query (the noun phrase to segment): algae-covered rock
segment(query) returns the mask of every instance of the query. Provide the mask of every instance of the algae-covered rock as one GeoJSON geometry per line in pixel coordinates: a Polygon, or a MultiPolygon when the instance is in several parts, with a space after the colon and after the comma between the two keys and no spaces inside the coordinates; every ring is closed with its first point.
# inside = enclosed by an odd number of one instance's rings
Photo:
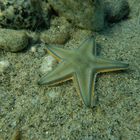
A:
{"type": "Polygon", "coordinates": [[[61,15],[65,17],[69,20],[73,22],[75,25],[83,28],[88,29],[95,31],[98,31],[103,29],[104,27],[104,23],[109,21],[110,22],[116,22],[122,19],[128,15],[129,13],[129,6],[127,1],[125,0],[75,0],[48,0],[48,1],[55,11],[59,13],[59,15],[61,15]]]}
{"type": "Polygon", "coordinates": [[[129,12],[129,6],[127,0],[38,0],[7,0],[3,0],[5,1],[0,1],[0,27],[16,29],[28,29],[33,30],[40,29],[44,28],[47,29],[50,27],[50,20],[51,16],[53,13],[58,14],[65,17],[65,18],[73,23],[77,26],[81,28],[97,31],[102,30],[104,27],[104,23],[107,21],[111,22],[115,22],[120,20],[127,16],[129,12]]]}
{"type": "Polygon", "coordinates": [[[105,0],[105,7],[107,19],[109,22],[115,22],[120,20],[128,16],[130,9],[129,10],[129,5],[127,1],[128,0],[105,0]]]}
{"type": "Polygon", "coordinates": [[[21,30],[16,31],[18,30],[6,29],[0,29],[0,49],[3,49],[7,51],[14,52],[20,51],[26,47],[27,47],[29,38],[26,33],[26,32],[22,30],[20,31],[21,30]]]}
{"type": "Polygon", "coordinates": [[[0,26],[4,28],[21,29],[26,29],[35,30],[39,28],[48,28],[50,19],[50,9],[47,4],[47,2],[40,0],[41,1],[35,0],[3,0],[5,1],[0,1],[0,26]]]}
{"type": "Polygon", "coordinates": [[[82,28],[84,28],[96,31],[103,29],[104,25],[104,15],[103,0],[69,0],[47,0],[54,9],[56,11],[61,15],[65,17],[69,20],[73,22],[76,25],[82,28]]]}

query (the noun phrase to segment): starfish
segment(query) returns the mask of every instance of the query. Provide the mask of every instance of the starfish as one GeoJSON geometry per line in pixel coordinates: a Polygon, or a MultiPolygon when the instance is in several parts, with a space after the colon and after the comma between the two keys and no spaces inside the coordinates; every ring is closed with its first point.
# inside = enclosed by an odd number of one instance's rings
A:
{"type": "Polygon", "coordinates": [[[80,94],[84,103],[87,107],[93,107],[94,99],[94,88],[96,75],[101,72],[106,72],[127,69],[129,65],[128,64],[117,61],[108,60],[101,57],[97,56],[95,39],[92,35],[82,42],[82,43],[79,48],[74,49],[70,50],[61,48],[57,46],[47,46],[47,51],[53,56],[60,62],[56,68],[52,71],[49,73],[44,75],[38,82],[39,85],[46,84],[50,86],[72,79],[74,81],[77,90],[80,94]]]}

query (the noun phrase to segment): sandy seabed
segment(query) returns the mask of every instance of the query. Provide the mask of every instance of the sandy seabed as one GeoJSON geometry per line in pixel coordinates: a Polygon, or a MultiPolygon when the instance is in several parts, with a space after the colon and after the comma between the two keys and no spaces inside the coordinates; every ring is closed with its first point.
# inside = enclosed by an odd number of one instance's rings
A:
{"type": "MultiPolygon", "coordinates": [[[[5,51],[0,50],[0,59],[9,61],[11,65],[9,70],[0,75],[0,140],[10,140],[12,136],[16,131],[20,131],[21,135],[21,139],[30,140],[61,140],[59,139],[68,140],[124,140],[140,140],[140,70],[140,4],[139,0],[129,0],[131,12],[128,19],[127,19],[115,24],[102,32],[97,34],[96,41],[99,47],[99,55],[109,59],[122,61],[128,63],[130,65],[128,70],[124,71],[113,72],[100,74],[97,76],[95,92],[98,99],[95,108],[91,109],[84,106],[79,95],[77,93],[73,84],[73,82],[69,81],[59,85],[59,86],[47,88],[46,86],[38,86],[37,81],[39,78],[39,69],[42,61],[46,54],[42,53],[41,46],[39,46],[38,51],[34,53],[29,49],[23,52],[17,53],[3,52],[5,51]]],[[[70,40],[66,43],[65,47],[72,48],[79,45],[85,36],[89,34],[89,31],[79,29],[75,29],[70,40]]]]}

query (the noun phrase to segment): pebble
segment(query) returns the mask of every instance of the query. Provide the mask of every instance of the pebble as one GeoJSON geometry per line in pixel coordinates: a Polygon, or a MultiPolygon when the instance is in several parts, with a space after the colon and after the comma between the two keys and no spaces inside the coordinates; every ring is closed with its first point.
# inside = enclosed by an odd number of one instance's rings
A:
{"type": "Polygon", "coordinates": [[[41,74],[46,74],[50,71],[51,71],[53,67],[57,62],[57,60],[50,55],[49,55],[45,57],[44,57],[43,61],[41,65],[40,70],[41,74]]]}
{"type": "Polygon", "coordinates": [[[49,92],[47,92],[46,96],[47,94],[47,98],[48,96],[51,100],[52,99],[59,97],[60,93],[61,92],[51,91],[49,92]]]}
{"type": "Polygon", "coordinates": [[[8,60],[2,60],[4,61],[0,61],[0,73],[2,73],[6,71],[10,66],[10,64],[8,60]]]}
{"type": "Polygon", "coordinates": [[[0,29],[0,49],[4,49],[6,51],[13,52],[17,52],[22,50],[28,46],[29,38],[25,31],[24,30],[20,30],[16,31],[18,30],[8,29],[0,29]]]}
{"type": "Polygon", "coordinates": [[[98,31],[103,30],[106,24],[106,22],[116,22],[128,16],[130,9],[129,10],[129,5],[127,0],[75,0],[59,0],[48,0],[48,2],[53,8],[60,16],[64,16],[68,21],[70,21],[77,26],[81,28],[82,28],[94,31],[98,31]]]}
{"type": "Polygon", "coordinates": [[[32,53],[36,53],[37,51],[37,47],[36,46],[32,46],[30,50],[32,53]]]}

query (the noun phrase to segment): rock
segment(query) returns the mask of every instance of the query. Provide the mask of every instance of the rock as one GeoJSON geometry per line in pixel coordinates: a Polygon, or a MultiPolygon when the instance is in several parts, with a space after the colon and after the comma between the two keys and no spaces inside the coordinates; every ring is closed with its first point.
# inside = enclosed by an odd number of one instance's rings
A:
{"type": "Polygon", "coordinates": [[[115,22],[119,21],[124,18],[128,16],[129,12],[130,11],[128,2],[125,0],[105,0],[105,9],[107,20],[107,21],[111,22],[115,22]]]}
{"type": "Polygon", "coordinates": [[[92,30],[97,31],[103,29],[104,25],[104,15],[103,0],[69,0],[48,0],[48,1],[55,11],[59,13],[62,17],[63,16],[70,21],[72,21],[75,25],[80,27],[83,28],[92,30]]]}
{"type": "Polygon", "coordinates": [[[42,32],[40,35],[40,40],[45,43],[54,44],[63,44],[67,42],[67,41],[70,37],[70,32],[71,26],[69,22],[63,17],[58,17],[54,19],[53,19],[51,23],[51,28],[47,30],[42,32]]]}
{"type": "Polygon", "coordinates": [[[27,47],[29,38],[26,33],[26,32],[22,30],[18,30],[17,32],[17,30],[7,29],[0,29],[0,49],[3,49],[7,51],[13,52],[17,52],[22,50],[27,47]]]}
{"type": "Polygon", "coordinates": [[[104,23],[107,21],[112,22],[116,22],[122,19],[128,15],[129,13],[129,5],[127,1],[125,0],[76,0],[78,1],[72,0],[48,0],[48,1],[55,11],[60,15],[66,17],[67,20],[72,21],[75,25],[85,29],[88,29],[94,31],[98,31],[103,29],[104,27],[104,23]]]}

